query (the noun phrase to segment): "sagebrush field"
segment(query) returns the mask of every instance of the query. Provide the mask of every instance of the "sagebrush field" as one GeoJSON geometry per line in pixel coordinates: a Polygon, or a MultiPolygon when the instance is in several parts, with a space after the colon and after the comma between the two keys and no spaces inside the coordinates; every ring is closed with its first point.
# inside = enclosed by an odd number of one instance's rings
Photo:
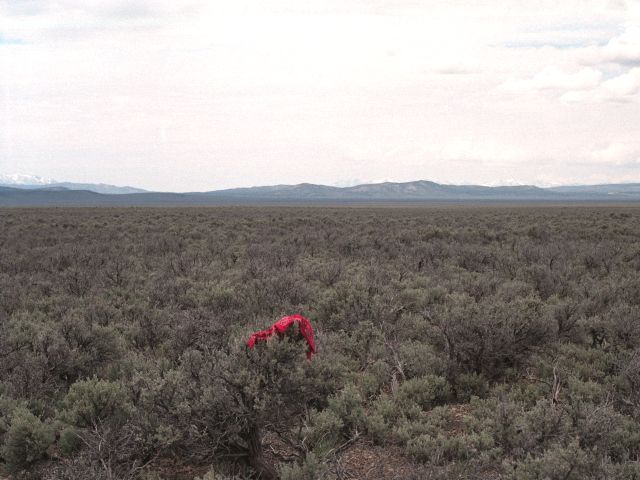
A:
{"type": "Polygon", "coordinates": [[[0,209],[0,477],[59,480],[280,478],[284,480],[315,479],[640,479],[640,206],[452,206],[411,208],[312,208],[276,207],[72,209],[0,209]],[[246,349],[248,335],[293,312],[308,316],[314,327],[319,353],[307,361],[304,346],[294,334],[246,349]]]}

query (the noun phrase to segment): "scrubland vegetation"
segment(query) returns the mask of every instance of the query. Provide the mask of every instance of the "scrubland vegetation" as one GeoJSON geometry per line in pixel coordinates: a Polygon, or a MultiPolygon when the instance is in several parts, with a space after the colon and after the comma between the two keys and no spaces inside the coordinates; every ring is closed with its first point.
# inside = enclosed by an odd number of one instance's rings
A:
{"type": "Polygon", "coordinates": [[[367,478],[563,480],[640,479],[640,208],[634,207],[498,207],[378,208],[17,209],[0,211],[0,477],[58,480],[280,478],[284,480],[367,478]],[[268,327],[281,316],[295,312],[309,316],[316,330],[318,353],[310,362],[295,335],[247,349],[245,343],[251,332],[268,327]]]}

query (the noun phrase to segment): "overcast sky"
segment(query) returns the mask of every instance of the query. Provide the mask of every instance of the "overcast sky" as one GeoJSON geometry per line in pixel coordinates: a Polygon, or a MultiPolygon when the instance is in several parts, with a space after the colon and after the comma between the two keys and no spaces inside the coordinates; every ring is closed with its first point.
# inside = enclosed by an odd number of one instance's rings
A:
{"type": "Polygon", "coordinates": [[[339,185],[369,182],[425,179],[450,183],[504,184],[521,183],[541,185],[640,181],[640,0],[469,0],[274,0],[0,0],[0,174],[32,174],[64,181],[99,182],[175,191],[205,190],[241,186],[308,182],[339,185]]]}

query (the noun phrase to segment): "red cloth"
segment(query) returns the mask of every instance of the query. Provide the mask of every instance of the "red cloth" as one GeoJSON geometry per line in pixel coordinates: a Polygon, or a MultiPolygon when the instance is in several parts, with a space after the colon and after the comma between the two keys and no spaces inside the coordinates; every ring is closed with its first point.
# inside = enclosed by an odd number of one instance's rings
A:
{"type": "Polygon", "coordinates": [[[247,342],[247,346],[252,349],[257,341],[265,341],[276,333],[280,335],[284,334],[289,327],[295,323],[297,323],[300,333],[305,339],[308,345],[307,358],[311,358],[316,352],[316,347],[314,337],[313,328],[309,320],[305,317],[295,313],[294,315],[286,316],[280,319],[269,328],[252,334],[247,342]]]}

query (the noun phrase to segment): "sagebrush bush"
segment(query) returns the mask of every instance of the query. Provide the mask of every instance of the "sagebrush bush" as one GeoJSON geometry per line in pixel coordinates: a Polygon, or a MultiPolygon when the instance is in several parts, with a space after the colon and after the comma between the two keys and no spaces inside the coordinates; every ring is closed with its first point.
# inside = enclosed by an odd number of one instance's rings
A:
{"type": "Polygon", "coordinates": [[[70,456],[74,454],[81,446],[81,440],[76,430],[72,428],[64,428],[59,434],[59,438],[57,442],[59,448],[63,455],[70,456]]]}
{"type": "Polygon", "coordinates": [[[342,419],[331,409],[326,409],[320,412],[314,411],[310,417],[310,425],[306,428],[304,433],[305,437],[304,440],[307,447],[317,452],[322,452],[327,451],[338,445],[342,438],[345,430],[345,425],[342,419]]]}
{"type": "Polygon", "coordinates": [[[305,455],[303,460],[300,464],[284,465],[281,468],[279,473],[281,480],[314,480],[322,478],[327,478],[327,480],[331,480],[337,477],[327,476],[328,470],[327,466],[322,463],[311,451],[305,455]]]}
{"type": "Polygon", "coordinates": [[[410,379],[400,385],[397,394],[396,400],[398,404],[403,406],[415,404],[424,409],[428,409],[445,403],[450,399],[451,393],[451,388],[446,378],[434,375],[427,375],[410,379]]]}
{"type": "Polygon", "coordinates": [[[103,422],[112,423],[118,425],[126,421],[132,410],[132,405],[127,392],[121,383],[95,379],[75,382],[70,388],[64,400],[64,416],[71,424],[81,427],[89,427],[103,422]]]}
{"type": "Polygon", "coordinates": [[[423,434],[408,440],[406,450],[409,455],[423,462],[428,462],[436,464],[443,464],[448,462],[465,460],[477,456],[479,452],[487,450],[493,447],[493,440],[488,434],[468,434],[448,436],[441,434],[433,436],[423,434]]]}
{"type": "Polygon", "coordinates": [[[455,381],[455,391],[457,399],[463,402],[468,402],[474,395],[481,398],[486,396],[489,390],[489,385],[487,380],[480,374],[474,372],[470,373],[463,373],[458,376],[455,381]]]}
{"type": "Polygon", "coordinates": [[[363,403],[361,395],[356,386],[352,384],[348,384],[339,392],[328,400],[328,409],[342,422],[344,430],[347,435],[359,430],[362,430],[365,424],[365,412],[363,407],[363,403]]]}
{"type": "Polygon", "coordinates": [[[44,457],[48,448],[55,440],[55,434],[53,426],[42,421],[26,408],[18,407],[12,412],[10,424],[3,436],[3,444],[0,452],[8,470],[13,473],[25,468],[44,457]]]}
{"type": "Polygon", "coordinates": [[[589,477],[590,474],[597,474],[597,466],[594,465],[594,458],[580,448],[577,442],[573,442],[566,446],[557,445],[545,451],[542,455],[538,456],[529,455],[521,461],[516,463],[512,466],[514,480],[529,480],[538,479],[561,480],[581,480],[589,477]]]}

